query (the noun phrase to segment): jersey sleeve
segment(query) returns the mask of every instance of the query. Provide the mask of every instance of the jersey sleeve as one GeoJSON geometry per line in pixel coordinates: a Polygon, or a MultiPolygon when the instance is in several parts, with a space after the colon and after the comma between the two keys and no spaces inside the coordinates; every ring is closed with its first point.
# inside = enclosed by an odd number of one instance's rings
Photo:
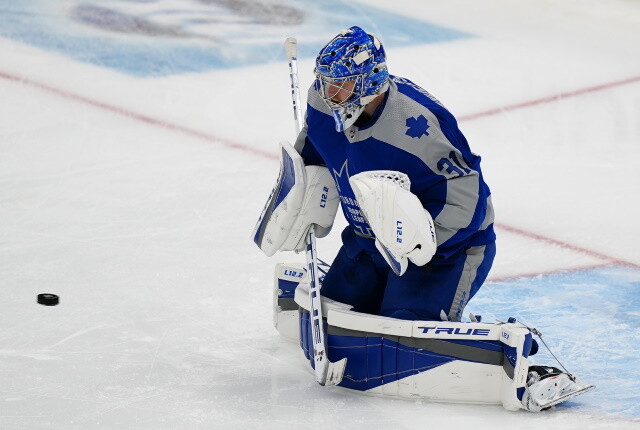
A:
{"type": "Polygon", "coordinates": [[[315,147],[308,137],[307,130],[307,125],[305,120],[305,124],[301,131],[298,135],[296,141],[294,145],[295,150],[301,155],[306,165],[327,165],[323,159],[320,155],[315,147]]]}
{"type": "MultiPolygon", "coordinates": [[[[440,258],[445,258],[465,247],[483,245],[491,242],[496,239],[493,232],[493,209],[488,188],[484,185],[480,171],[472,170],[461,176],[450,177],[445,180],[442,187],[444,192],[444,201],[434,219],[438,248],[436,255],[440,258]]],[[[429,189],[427,194],[431,194],[429,189]]]]}

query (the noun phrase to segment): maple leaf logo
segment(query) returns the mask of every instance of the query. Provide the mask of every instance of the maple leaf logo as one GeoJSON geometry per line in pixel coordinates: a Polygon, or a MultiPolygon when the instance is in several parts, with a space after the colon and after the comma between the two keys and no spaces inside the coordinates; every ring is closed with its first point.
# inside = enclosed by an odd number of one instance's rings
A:
{"type": "Polygon", "coordinates": [[[413,138],[419,138],[423,135],[429,135],[427,129],[429,128],[428,121],[422,114],[417,117],[413,117],[407,118],[406,123],[408,129],[405,134],[413,138]]]}

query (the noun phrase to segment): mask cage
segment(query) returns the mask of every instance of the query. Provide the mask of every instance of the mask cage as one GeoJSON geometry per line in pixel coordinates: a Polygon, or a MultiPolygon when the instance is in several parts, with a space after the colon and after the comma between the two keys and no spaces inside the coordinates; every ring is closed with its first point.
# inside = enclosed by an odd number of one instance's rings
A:
{"type": "Polygon", "coordinates": [[[346,108],[352,105],[361,106],[360,100],[363,94],[363,86],[364,76],[361,74],[353,75],[342,77],[334,77],[323,75],[317,72],[316,71],[317,86],[320,96],[331,109],[346,108]],[[346,99],[340,102],[336,102],[332,99],[341,88],[342,90],[344,84],[350,81],[355,81],[355,84],[350,96],[346,99]],[[331,88],[336,88],[338,91],[332,92],[331,88]]]}

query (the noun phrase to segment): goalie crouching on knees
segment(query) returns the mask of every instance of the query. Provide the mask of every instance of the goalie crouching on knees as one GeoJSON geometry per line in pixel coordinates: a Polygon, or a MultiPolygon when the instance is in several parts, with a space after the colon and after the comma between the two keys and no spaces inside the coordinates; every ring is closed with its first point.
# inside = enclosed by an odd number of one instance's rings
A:
{"type": "Polygon", "coordinates": [[[305,123],[293,147],[282,145],[283,165],[278,183],[257,226],[254,241],[270,256],[278,250],[303,249],[305,232],[314,223],[319,237],[330,229],[339,198],[348,226],[342,233],[343,245],[322,282],[321,295],[351,305],[355,311],[410,320],[441,320],[460,321],[463,309],[485,281],[495,255],[495,239],[490,191],[482,176],[479,156],[472,153],[452,114],[428,92],[407,79],[389,75],[381,42],[358,27],[352,27],[338,35],[322,49],[316,60],[316,78],[308,93],[305,123]],[[320,208],[319,203],[324,190],[333,199],[320,208]],[[297,178],[295,185],[287,185],[287,178],[297,178]]]}
{"type": "MultiPolygon", "coordinates": [[[[460,321],[464,308],[486,279],[496,253],[493,210],[489,188],[483,178],[479,157],[472,152],[453,115],[430,93],[407,79],[388,74],[383,46],[377,38],[354,26],[340,33],[322,49],[316,59],[315,80],[308,93],[305,123],[293,146],[283,142],[280,176],[254,231],[254,241],[269,257],[277,251],[305,250],[307,233],[312,225],[318,238],[327,235],[332,226],[339,201],[348,224],[342,233],[342,246],[325,276],[320,289],[321,296],[352,306],[352,311],[406,320],[460,321]]],[[[578,385],[571,375],[554,367],[528,366],[527,356],[538,350],[533,340],[524,352],[525,334],[502,336],[510,342],[520,341],[519,353],[510,343],[508,360],[514,374],[505,373],[503,404],[507,408],[537,411],[594,387],[578,385]]]]}

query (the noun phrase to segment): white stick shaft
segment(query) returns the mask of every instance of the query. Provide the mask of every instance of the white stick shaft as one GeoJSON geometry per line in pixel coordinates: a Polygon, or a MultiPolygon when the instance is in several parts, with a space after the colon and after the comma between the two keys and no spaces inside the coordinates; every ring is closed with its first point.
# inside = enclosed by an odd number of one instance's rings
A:
{"type": "MultiPolygon", "coordinates": [[[[312,225],[306,237],[307,248],[306,252],[307,268],[307,272],[309,283],[310,311],[310,320],[313,342],[314,363],[316,378],[321,385],[325,384],[326,380],[328,360],[326,355],[325,342],[319,281],[315,240],[314,228],[312,225]]],[[[285,44],[285,48],[289,63],[290,80],[296,133],[299,133],[302,128],[302,119],[299,92],[299,88],[297,68],[297,40],[291,37],[286,39],[285,44]]]]}
{"type": "MultiPolygon", "coordinates": [[[[334,363],[330,362],[327,355],[324,330],[319,275],[316,250],[314,226],[312,225],[306,237],[307,248],[306,252],[307,272],[309,283],[310,313],[310,319],[313,341],[314,365],[317,382],[322,385],[338,385],[342,379],[346,365],[346,358],[334,363]]],[[[295,38],[288,38],[285,42],[285,48],[289,63],[293,108],[297,136],[303,127],[303,117],[300,99],[297,69],[297,42],[295,38]]]]}
{"type": "Polygon", "coordinates": [[[291,37],[286,39],[285,44],[285,49],[289,63],[289,67],[291,86],[291,91],[296,131],[296,135],[302,130],[303,124],[303,118],[300,97],[298,76],[297,67],[297,40],[291,37]]]}

